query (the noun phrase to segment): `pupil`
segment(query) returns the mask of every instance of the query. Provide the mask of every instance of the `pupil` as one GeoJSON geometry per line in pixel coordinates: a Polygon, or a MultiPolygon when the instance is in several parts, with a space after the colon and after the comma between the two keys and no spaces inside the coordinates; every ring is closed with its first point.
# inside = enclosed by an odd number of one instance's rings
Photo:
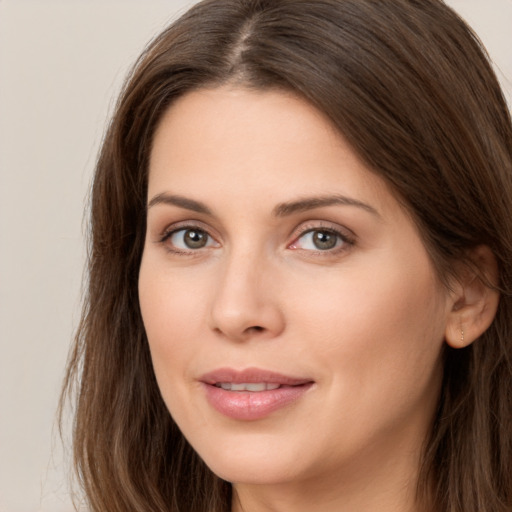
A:
{"type": "Polygon", "coordinates": [[[313,240],[314,244],[317,248],[322,250],[331,249],[335,247],[337,241],[337,237],[331,233],[323,231],[318,231],[314,233],[313,240]]]}
{"type": "Polygon", "coordinates": [[[206,237],[207,235],[203,232],[194,230],[190,230],[185,233],[185,244],[190,248],[195,249],[205,247],[207,239],[206,237]]]}

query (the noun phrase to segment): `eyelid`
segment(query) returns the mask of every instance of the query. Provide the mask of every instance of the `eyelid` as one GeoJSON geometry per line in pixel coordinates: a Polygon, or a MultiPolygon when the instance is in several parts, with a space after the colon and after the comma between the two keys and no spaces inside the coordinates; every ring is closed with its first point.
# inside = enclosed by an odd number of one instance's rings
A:
{"type": "Polygon", "coordinates": [[[218,236],[212,227],[202,221],[195,219],[188,219],[185,220],[174,222],[167,225],[158,233],[158,238],[161,239],[167,236],[173,232],[177,231],[181,229],[193,229],[195,228],[203,231],[207,233],[211,236],[217,240],[218,236]]]}
{"type": "Polygon", "coordinates": [[[292,235],[292,241],[286,245],[290,247],[298,241],[302,237],[308,233],[316,231],[327,231],[335,234],[341,239],[343,243],[342,247],[323,250],[319,249],[315,251],[310,249],[295,248],[294,250],[303,250],[312,253],[321,253],[325,255],[330,255],[347,250],[347,246],[352,246],[356,243],[357,237],[351,230],[338,224],[325,221],[309,221],[302,224],[296,229],[292,235]]]}
{"type": "Polygon", "coordinates": [[[186,250],[174,247],[174,248],[169,247],[167,243],[176,232],[196,229],[196,230],[201,231],[207,234],[209,238],[215,242],[217,248],[220,246],[219,237],[212,233],[212,228],[201,221],[195,220],[186,220],[173,223],[165,227],[165,229],[161,231],[156,242],[166,246],[169,251],[178,254],[189,255],[198,253],[205,249],[210,249],[211,246],[195,249],[186,250]]]}

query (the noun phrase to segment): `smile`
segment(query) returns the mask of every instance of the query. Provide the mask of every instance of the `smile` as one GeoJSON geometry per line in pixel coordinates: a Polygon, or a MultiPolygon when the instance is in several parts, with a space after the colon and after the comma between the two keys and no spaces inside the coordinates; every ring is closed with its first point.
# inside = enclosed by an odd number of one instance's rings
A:
{"type": "Polygon", "coordinates": [[[314,385],[314,381],[308,378],[297,378],[253,368],[240,371],[229,369],[219,369],[204,375],[200,380],[208,403],[218,412],[232,419],[244,421],[253,421],[265,418],[275,412],[296,403],[314,385]]]}
{"type": "Polygon", "coordinates": [[[241,391],[258,392],[277,389],[281,387],[281,384],[267,383],[242,383],[238,384],[226,382],[221,383],[216,383],[215,386],[224,389],[222,390],[241,392],[241,391]]]}

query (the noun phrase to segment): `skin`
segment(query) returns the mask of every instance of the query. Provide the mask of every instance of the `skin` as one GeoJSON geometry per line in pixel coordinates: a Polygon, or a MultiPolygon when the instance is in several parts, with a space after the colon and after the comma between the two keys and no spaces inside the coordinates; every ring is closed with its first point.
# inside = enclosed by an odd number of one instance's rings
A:
{"type": "Polygon", "coordinates": [[[165,114],[156,133],[150,159],[147,236],[139,277],[140,303],[157,380],[167,407],[189,442],[215,473],[234,484],[233,511],[417,511],[414,494],[421,448],[430,426],[439,394],[441,377],[440,355],[447,331],[460,336],[454,311],[461,309],[460,298],[441,285],[414,223],[382,179],[368,169],[324,116],[300,98],[278,90],[261,92],[225,87],[192,92],[179,99],[165,114]],[[223,367],[239,369],[256,367],[315,381],[313,386],[295,402],[257,421],[240,421],[223,416],[208,403],[199,378],[207,372],[223,367]],[[335,194],[350,199],[351,204],[331,204],[274,215],[279,204],[335,194]],[[162,202],[162,194],[177,195],[203,204],[209,211],[192,211],[190,203],[173,204],[162,202]],[[207,245],[199,248],[186,247],[186,228],[200,230],[207,245]],[[336,242],[333,249],[317,248],[311,237],[328,231],[336,242]]]}

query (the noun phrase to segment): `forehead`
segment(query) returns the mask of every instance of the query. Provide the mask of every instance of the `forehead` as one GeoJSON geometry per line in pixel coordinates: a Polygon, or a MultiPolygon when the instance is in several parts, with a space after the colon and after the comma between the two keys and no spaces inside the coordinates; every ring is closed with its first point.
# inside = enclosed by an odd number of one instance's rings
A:
{"type": "Polygon", "coordinates": [[[165,153],[175,158],[186,154],[188,160],[199,147],[202,151],[195,155],[200,158],[215,156],[215,161],[223,155],[233,156],[230,152],[246,150],[244,161],[254,161],[258,156],[271,152],[275,155],[287,149],[297,149],[297,145],[307,143],[311,147],[315,143],[320,143],[324,148],[328,144],[339,144],[341,140],[326,118],[307,102],[288,92],[271,90],[261,91],[236,88],[221,87],[213,89],[202,89],[191,92],[181,97],[167,110],[160,123],[156,132],[151,160],[152,165],[159,152],[159,145],[173,142],[171,147],[165,147],[165,153]],[[262,151],[254,151],[257,147],[262,151]]]}
{"type": "Polygon", "coordinates": [[[290,93],[281,91],[260,91],[222,87],[191,92],[178,99],[163,116],[156,132],[150,158],[149,196],[165,192],[187,195],[193,194],[194,198],[210,202],[227,200],[247,206],[248,202],[281,202],[297,196],[339,193],[353,196],[360,200],[372,201],[376,209],[384,207],[385,202],[394,201],[388,187],[384,181],[368,169],[324,115],[304,100],[290,93]]]}

